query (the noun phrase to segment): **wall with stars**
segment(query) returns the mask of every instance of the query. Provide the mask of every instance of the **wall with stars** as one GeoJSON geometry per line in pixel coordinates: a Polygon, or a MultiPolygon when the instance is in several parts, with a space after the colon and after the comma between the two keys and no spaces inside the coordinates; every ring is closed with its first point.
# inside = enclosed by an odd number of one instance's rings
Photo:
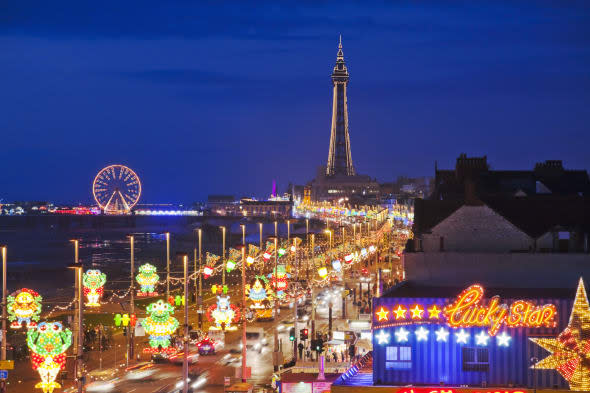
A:
{"type": "MultiPolygon", "coordinates": [[[[495,336],[490,334],[487,327],[466,327],[454,328],[448,325],[443,309],[455,300],[447,298],[406,298],[384,297],[375,299],[373,315],[373,382],[378,385],[438,385],[442,382],[446,385],[471,385],[480,386],[484,381],[490,386],[521,386],[533,387],[535,377],[538,387],[551,387],[568,388],[567,382],[554,370],[531,370],[531,358],[543,359],[548,353],[531,341],[529,337],[555,337],[567,325],[573,299],[550,299],[551,290],[547,289],[548,299],[526,299],[537,305],[554,304],[557,310],[555,327],[526,328],[502,327],[495,336]]],[[[501,303],[510,305],[518,299],[501,299],[501,303]]],[[[486,296],[495,296],[490,292],[486,296]]],[[[484,304],[490,301],[486,298],[484,304]]]]}

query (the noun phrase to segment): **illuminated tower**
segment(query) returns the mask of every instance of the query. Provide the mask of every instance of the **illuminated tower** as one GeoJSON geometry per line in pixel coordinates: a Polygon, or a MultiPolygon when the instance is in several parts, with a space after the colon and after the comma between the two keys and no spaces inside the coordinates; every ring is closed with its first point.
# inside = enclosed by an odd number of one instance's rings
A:
{"type": "Polygon", "coordinates": [[[337,56],[337,60],[332,74],[333,90],[333,105],[329,154],[326,172],[327,176],[339,175],[354,176],[355,172],[351,156],[348,121],[347,96],[347,87],[349,79],[349,74],[345,64],[342,50],[341,35],[337,56]]]}

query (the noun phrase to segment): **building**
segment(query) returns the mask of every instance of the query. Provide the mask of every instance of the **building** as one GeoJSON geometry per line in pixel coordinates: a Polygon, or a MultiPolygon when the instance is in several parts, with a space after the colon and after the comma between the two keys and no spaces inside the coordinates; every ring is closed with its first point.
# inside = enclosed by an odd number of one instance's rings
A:
{"type": "Polygon", "coordinates": [[[207,202],[207,209],[209,214],[213,215],[230,216],[234,216],[239,214],[239,203],[233,195],[209,195],[207,202]]]}
{"type": "Polygon", "coordinates": [[[347,93],[349,74],[344,59],[341,38],[340,40],[336,63],[332,73],[333,93],[333,104],[329,151],[327,165],[320,167],[314,180],[310,181],[311,191],[311,199],[315,201],[325,201],[338,200],[342,198],[348,198],[352,201],[360,201],[377,198],[379,194],[379,186],[376,180],[366,175],[357,175],[352,160],[348,118],[347,93]]]}
{"type": "Polygon", "coordinates": [[[462,153],[457,159],[454,170],[439,170],[435,163],[435,174],[434,189],[430,199],[446,200],[451,199],[463,199],[467,188],[474,188],[477,195],[510,196],[514,197],[540,195],[580,196],[590,196],[590,182],[587,170],[565,170],[561,160],[549,160],[535,164],[534,170],[491,170],[487,161],[487,157],[468,157],[462,153]]]}
{"type": "Polygon", "coordinates": [[[241,199],[239,207],[241,215],[248,217],[257,217],[280,218],[291,218],[293,207],[293,202],[290,200],[284,200],[278,199],[265,201],[261,201],[250,199],[241,199]]]}

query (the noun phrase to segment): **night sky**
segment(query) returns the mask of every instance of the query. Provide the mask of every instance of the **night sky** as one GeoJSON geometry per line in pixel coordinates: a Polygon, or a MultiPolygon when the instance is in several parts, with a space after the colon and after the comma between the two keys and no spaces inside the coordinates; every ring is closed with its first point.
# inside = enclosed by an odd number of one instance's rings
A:
{"type": "Polygon", "coordinates": [[[495,169],[531,169],[536,161],[561,158],[568,169],[590,168],[590,5],[589,1],[469,1],[465,2],[271,1],[57,1],[6,0],[0,3],[0,200],[21,199],[91,202],[90,183],[100,168],[114,162],[128,165],[141,176],[144,192],[141,202],[188,202],[205,199],[209,193],[264,196],[270,193],[272,180],[276,179],[282,192],[289,181],[301,184],[313,178],[317,167],[327,161],[331,113],[331,72],[335,61],[339,34],[343,36],[344,55],[351,76],[348,93],[352,157],[358,172],[391,182],[399,175],[432,176],[435,159],[442,168],[452,168],[459,153],[485,155],[495,169]]]}

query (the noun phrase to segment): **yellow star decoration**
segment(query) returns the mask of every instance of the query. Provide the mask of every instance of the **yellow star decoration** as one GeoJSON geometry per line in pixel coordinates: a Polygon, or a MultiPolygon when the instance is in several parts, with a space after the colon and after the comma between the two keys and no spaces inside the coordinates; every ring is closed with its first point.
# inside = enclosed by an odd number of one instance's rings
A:
{"type": "Polygon", "coordinates": [[[439,314],[440,314],[442,310],[440,309],[434,304],[427,310],[429,314],[429,318],[432,319],[439,319],[439,314]]]}
{"type": "Polygon", "coordinates": [[[387,320],[388,320],[388,315],[389,311],[388,311],[383,307],[382,306],[376,314],[378,315],[378,321],[387,320]]]}
{"type": "Polygon", "coordinates": [[[539,369],[555,369],[568,381],[571,391],[590,391],[590,365],[588,361],[590,357],[590,306],[582,278],[580,278],[568,325],[556,338],[529,338],[534,342],[551,353],[532,367],[539,369]]]}
{"type": "Polygon", "coordinates": [[[396,317],[395,315],[396,320],[403,319],[405,319],[405,314],[407,310],[401,305],[397,305],[399,306],[394,310],[393,310],[396,315],[396,317]]]}
{"type": "Polygon", "coordinates": [[[421,319],[424,312],[424,309],[420,306],[418,304],[412,309],[410,309],[411,313],[412,313],[411,318],[414,319],[421,319]]]}

